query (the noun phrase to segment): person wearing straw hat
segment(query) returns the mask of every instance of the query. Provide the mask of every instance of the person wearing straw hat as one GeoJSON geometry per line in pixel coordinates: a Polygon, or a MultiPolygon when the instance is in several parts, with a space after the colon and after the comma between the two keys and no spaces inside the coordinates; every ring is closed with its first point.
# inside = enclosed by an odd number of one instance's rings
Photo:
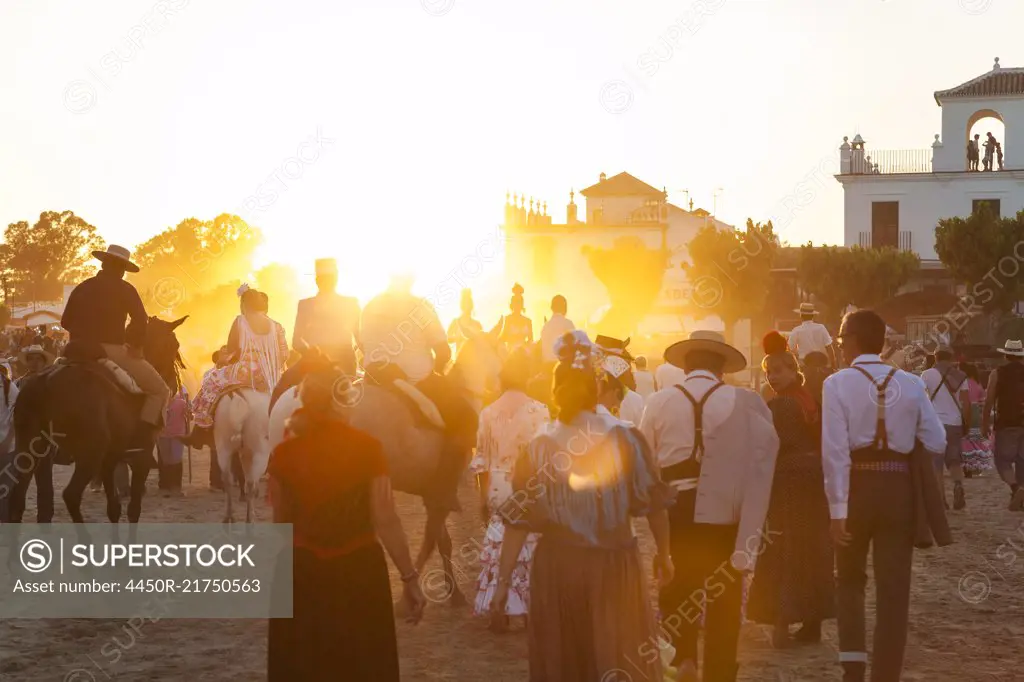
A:
{"type": "MultiPolygon", "coordinates": [[[[355,348],[358,344],[359,323],[361,312],[358,300],[353,297],[343,296],[337,293],[338,271],[336,260],[332,258],[322,258],[315,261],[315,275],[318,293],[315,297],[299,300],[291,347],[298,349],[305,347],[318,347],[333,360],[339,363],[347,375],[356,376],[355,348]]],[[[288,376],[289,386],[297,384],[301,376],[288,376]]]]}
{"type": "Polygon", "coordinates": [[[40,345],[30,345],[21,350],[18,356],[18,360],[21,365],[26,368],[26,372],[17,381],[19,388],[31,377],[41,372],[48,367],[53,364],[55,357],[40,345]]]}
{"type": "Polygon", "coordinates": [[[982,436],[987,438],[991,431],[993,409],[995,413],[993,453],[996,469],[1002,479],[1010,487],[1009,511],[1024,511],[1024,359],[1024,342],[1017,339],[1006,341],[1004,347],[995,349],[1006,357],[1007,362],[990,373],[982,419],[982,436]]]}
{"type": "Polygon", "coordinates": [[[865,607],[866,566],[869,553],[873,556],[874,578],[878,594],[871,676],[872,682],[897,682],[901,679],[907,631],[914,546],[946,545],[952,541],[929,454],[946,452],[946,432],[920,379],[881,361],[886,325],[880,316],[872,310],[859,310],[844,317],[838,339],[846,367],[825,380],[823,388],[822,429],[822,458],[825,491],[829,504],[832,538],[836,548],[839,661],[844,673],[843,682],[864,682],[869,655],[866,644],[865,607]],[[922,530],[929,536],[922,542],[922,530]]]}
{"type": "Polygon", "coordinates": [[[722,377],[745,369],[746,358],[715,331],[694,331],[688,339],[674,344],[665,351],[665,361],[686,371],[684,382],[658,391],[648,399],[640,429],[653,450],[664,481],[677,491],[676,503],[669,510],[671,554],[680,560],[673,580],[660,592],[661,627],[670,636],[676,652],[673,663],[689,673],[680,679],[696,680],[697,642],[701,611],[693,595],[707,594],[703,665],[704,682],[735,682],[738,670],[736,652],[741,623],[743,573],[752,571],[761,548],[779,444],[769,408],[754,392],[726,384],[722,377]]]}
{"type": "Polygon", "coordinates": [[[71,343],[101,346],[107,357],[128,373],[145,395],[140,414],[140,420],[151,428],[153,438],[161,426],[165,407],[170,396],[170,390],[164,380],[143,356],[148,318],[141,298],[133,285],[123,279],[126,272],[136,273],[140,268],[130,260],[130,251],[122,246],[110,244],[105,251],[95,251],[91,254],[101,262],[101,269],[96,275],[78,284],[68,298],[60,324],[70,335],[71,343]],[[126,329],[125,321],[131,319],[126,329]]]}
{"type": "Polygon", "coordinates": [[[807,355],[812,352],[820,352],[826,354],[832,367],[836,366],[835,357],[832,347],[832,339],[826,327],[815,320],[819,313],[812,302],[803,302],[794,312],[798,313],[802,321],[789,333],[788,342],[791,351],[796,354],[802,365],[807,355]]]}

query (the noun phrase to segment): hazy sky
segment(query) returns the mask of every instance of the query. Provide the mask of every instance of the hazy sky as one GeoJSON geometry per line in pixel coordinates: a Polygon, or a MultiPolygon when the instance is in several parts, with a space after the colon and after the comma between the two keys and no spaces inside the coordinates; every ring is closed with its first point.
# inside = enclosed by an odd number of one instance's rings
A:
{"type": "Polygon", "coordinates": [[[545,199],[556,221],[563,221],[568,192],[624,170],[670,192],[671,201],[684,205],[688,188],[696,204],[712,210],[714,189],[721,186],[717,215],[730,222],[775,218],[789,242],[842,240],[842,190],[832,176],[842,137],[860,131],[872,148],[929,148],[941,116],[932,94],[988,71],[997,55],[1004,67],[1024,66],[1024,3],[1019,0],[539,0],[367,0],[360,2],[229,0],[102,1],[2,0],[0,7],[0,222],[35,218],[42,209],[71,209],[97,225],[106,240],[133,245],[187,217],[211,218],[223,211],[238,212],[268,233],[267,259],[284,260],[310,270],[313,257],[336,255],[355,289],[375,288],[394,264],[413,265],[425,279],[443,277],[500,223],[506,189],[545,199]],[[791,210],[782,207],[805,178],[817,187],[812,204],[791,210]]]}

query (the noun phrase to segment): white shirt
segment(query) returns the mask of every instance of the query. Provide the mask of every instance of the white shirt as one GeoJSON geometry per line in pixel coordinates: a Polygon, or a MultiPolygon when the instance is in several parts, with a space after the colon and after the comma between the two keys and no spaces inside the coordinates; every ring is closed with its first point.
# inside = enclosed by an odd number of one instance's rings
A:
{"type": "Polygon", "coordinates": [[[433,373],[435,362],[433,348],[447,344],[447,335],[432,305],[425,300],[406,294],[386,293],[370,301],[362,313],[360,336],[366,363],[396,363],[412,383],[416,383],[433,373]]]}
{"type": "Polygon", "coordinates": [[[555,362],[557,358],[554,352],[554,342],[565,334],[575,330],[573,322],[561,314],[555,313],[544,325],[541,332],[541,346],[542,358],[544,362],[555,362]]]}
{"type": "MultiPolygon", "coordinates": [[[[825,489],[832,519],[847,518],[851,460],[850,451],[873,445],[878,414],[876,389],[861,372],[851,367],[832,374],[825,381],[823,387],[822,443],[825,489]]],[[[885,423],[889,449],[902,453],[911,453],[918,439],[930,452],[944,452],[946,445],[945,431],[919,377],[897,369],[886,390],[885,423]]],[[[883,363],[878,355],[865,354],[853,361],[873,376],[877,386],[893,368],[883,363]]]]}
{"type": "Polygon", "coordinates": [[[654,374],[655,384],[655,388],[659,391],[664,389],[684,382],[687,376],[685,371],[678,367],[666,362],[657,367],[654,374]]]}
{"type": "Polygon", "coordinates": [[[0,384],[0,444],[3,444],[11,435],[11,442],[4,447],[0,449],[0,454],[6,454],[14,449],[13,436],[12,432],[13,410],[19,390],[13,379],[10,383],[6,403],[4,400],[2,384],[0,384]]]}
{"type": "Polygon", "coordinates": [[[960,402],[960,392],[967,390],[967,380],[965,376],[960,388],[954,385],[950,390],[951,378],[947,377],[946,386],[940,387],[942,372],[938,367],[933,367],[924,371],[921,375],[927,395],[931,399],[932,394],[935,394],[934,400],[930,400],[940,420],[944,425],[959,426],[963,424],[963,414],[960,402]]]}
{"type": "MultiPolygon", "coordinates": [[[[715,389],[704,406],[704,456],[701,462],[699,479],[670,482],[675,489],[696,489],[694,521],[701,524],[737,525],[736,541],[730,561],[737,570],[753,570],[756,562],[756,548],[762,547],[765,521],[769,504],[779,441],[773,425],[771,412],[762,399],[750,390],[727,385],[715,389]]],[[[688,398],[676,388],[670,387],[650,396],[640,429],[662,467],[691,457],[694,437],[693,407],[688,398]]],[[[709,373],[700,371],[687,378],[684,386],[698,402],[718,380],[709,373]]]]}
{"type": "Polygon", "coordinates": [[[655,379],[651,372],[644,370],[635,370],[634,377],[637,387],[637,391],[645,401],[649,396],[655,392],[655,379]]]}
{"type": "Polygon", "coordinates": [[[802,360],[810,353],[815,351],[827,354],[827,347],[832,344],[832,339],[824,325],[813,321],[804,321],[790,332],[788,343],[791,350],[802,360]]]}
{"type": "Polygon", "coordinates": [[[626,389],[627,392],[622,401],[619,408],[619,415],[621,419],[635,426],[639,426],[641,422],[645,405],[644,400],[639,393],[626,389]]]}
{"type": "MultiPolygon", "coordinates": [[[[645,409],[640,428],[652,448],[659,467],[665,468],[690,459],[693,453],[694,433],[694,418],[693,407],[688,398],[673,384],[650,396],[645,409]]],[[[728,419],[735,407],[735,387],[723,386],[713,393],[704,406],[702,422],[705,446],[711,433],[728,419]]],[[[721,381],[709,372],[699,370],[690,374],[682,384],[695,400],[699,401],[710,388],[721,381]]],[[[682,489],[691,489],[696,486],[696,480],[672,482],[675,488],[682,489]]]]}

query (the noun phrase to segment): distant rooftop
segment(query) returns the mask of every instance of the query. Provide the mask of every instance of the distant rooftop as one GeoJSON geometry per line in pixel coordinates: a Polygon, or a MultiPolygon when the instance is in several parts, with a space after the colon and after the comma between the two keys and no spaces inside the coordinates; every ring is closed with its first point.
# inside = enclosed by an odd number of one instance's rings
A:
{"type": "Polygon", "coordinates": [[[1024,95],[1024,68],[1001,68],[997,56],[992,70],[980,76],[952,88],[934,93],[936,101],[940,106],[943,99],[980,97],[1007,96],[1017,96],[1024,95]]]}
{"type": "Polygon", "coordinates": [[[601,180],[596,184],[581,190],[581,194],[588,198],[623,196],[651,196],[664,197],[664,190],[659,190],[626,172],[622,172],[610,178],[601,175],[601,180]]]}

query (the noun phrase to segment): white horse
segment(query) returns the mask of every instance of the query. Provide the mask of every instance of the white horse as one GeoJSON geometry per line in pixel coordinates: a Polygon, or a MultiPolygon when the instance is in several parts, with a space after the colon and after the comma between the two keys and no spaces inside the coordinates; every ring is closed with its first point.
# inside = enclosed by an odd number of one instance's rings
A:
{"type": "MultiPolygon", "coordinates": [[[[427,425],[411,411],[407,402],[390,390],[360,380],[355,385],[359,395],[353,406],[339,409],[353,427],[369,433],[381,442],[388,461],[390,477],[395,490],[423,497],[435,478],[443,445],[442,431],[427,425]]],[[[462,347],[449,375],[462,389],[466,397],[478,412],[489,396],[496,394],[503,355],[498,338],[500,324],[490,331],[473,334],[462,347]]],[[[424,540],[416,561],[417,570],[422,571],[436,546],[441,553],[446,583],[446,595],[454,606],[466,602],[456,583],[452,563],[452,543],[445,524],[448,513],[428,509],[424,540]]],[[[288,419],[301,405],[297,386],[281,394],[271,411],[269,426],[269,441],[271,450],[284,439],[288,419]]],[[[424,411],[429,413],[432,405],[424,411]]]]}
{"type": "Polygon", "coordinates": [[[234,454],[239,453],[244,477],[244,489],[246,500],[246,523],[253,523],[255,516],[254,501],[258,493],[260,480],[267,470],[271,449],[268,427],[270,402],[270,395],[248,388],[242,388],[230,392],[220,400],[215,410],[213,434],[227,502],[224,523],[233,523],[233,492],[235,483],[231,465],[234,454]]]}

